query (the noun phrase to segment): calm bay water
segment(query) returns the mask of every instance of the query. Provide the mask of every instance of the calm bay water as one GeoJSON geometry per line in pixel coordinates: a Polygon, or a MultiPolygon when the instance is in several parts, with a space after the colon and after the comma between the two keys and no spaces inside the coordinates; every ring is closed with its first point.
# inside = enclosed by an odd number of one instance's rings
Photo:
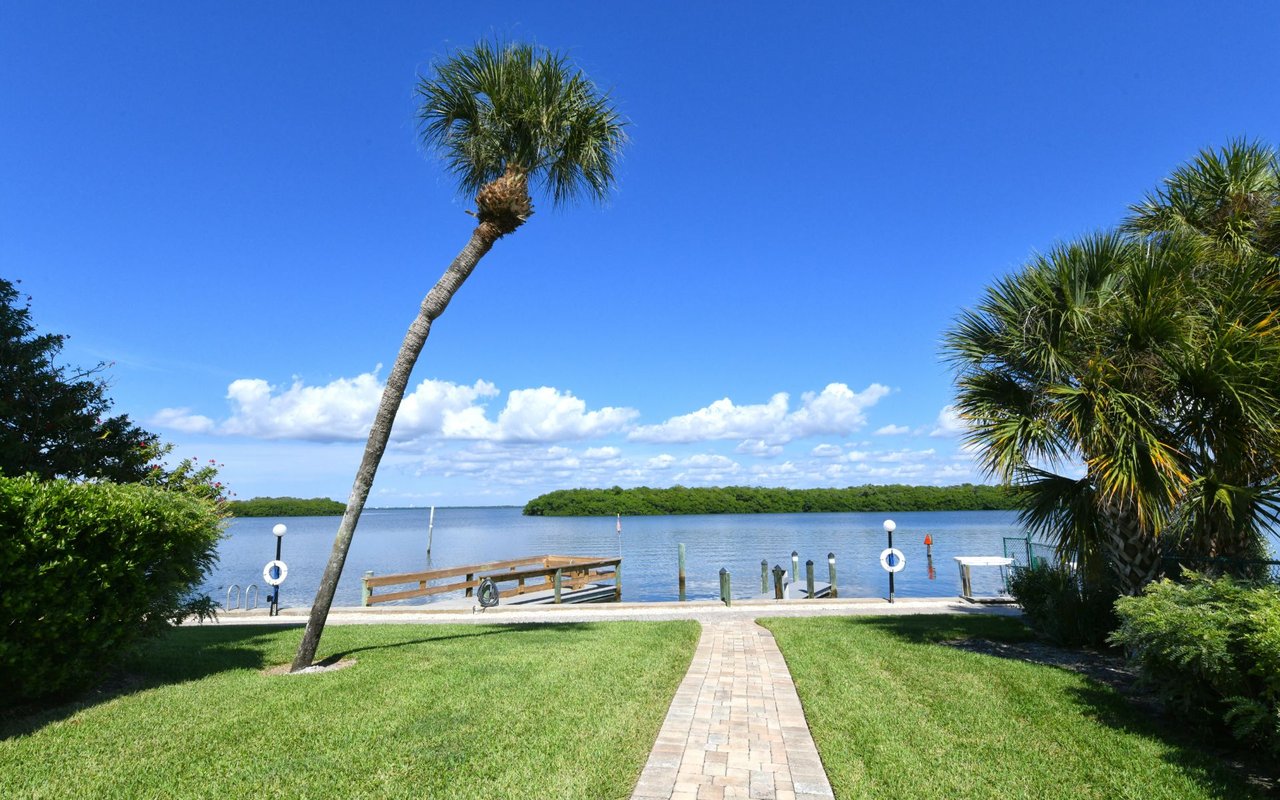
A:
{"type": "MultiPolygon", "coordinates": [[[[960,590],[955,555],[1003,556],[1003,537],[1023,537],[1013,512],[937,512],[672,516],[623,518],[623,535],[617,536],[613,517],[524,517],[516,507],[484,508],[437,508],[431,560],[426,557],[428,509],[375,509],[364,512],[349,553],[334,605],[355,607],[361,603],[361,578],[366,569],[381,574],[441,568],[542,554],[623,558],[623,597],[628,601],[676,600],[678,543],[686,544],[687,593],[691,600],[718,598],[720,568],[730,570],[735,599],[759,594],[761,559],[790,568],[790,552],[799,552],[801,582],[806,560],[814,560],[816,580],[826,581],[828,552],[836,554],[841,597],[887,597],[887,573],[879,566],[879,553],[887,546],[882,520],[895,519],[894,545],[904,553],[907,565],[894,578],[898,597],[955,596],[960,590]],[[930,576],[923,539],[932,535],[934,574],[930,576]]],[[[328,558],[339,517],[294,517],[233,519],[219,548],[220,561],[204,589],[220,604],[225,601],[228,586],[257,584],[262,597],[267,593],[261,570],[276,553],[272,526],[282,522],[289,527],[282,544],[282,559],[288,566],[288,576],[281,588],[281,607],[310,606],[328,558]]],[[[994,595],[1001,586],[997,569],[974,569],[974,592],[994,595]]]]}

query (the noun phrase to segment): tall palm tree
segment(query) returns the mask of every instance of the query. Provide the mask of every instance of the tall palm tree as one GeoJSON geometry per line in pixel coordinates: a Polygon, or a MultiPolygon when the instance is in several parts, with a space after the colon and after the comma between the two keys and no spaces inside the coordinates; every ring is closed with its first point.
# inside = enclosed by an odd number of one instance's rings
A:
{"type": "Polygon", "coordinates": [[[1180,272],[1163,257],[1149,260],[1141,248],[1117,234],[1092,236],[1037,257],[1021,271],[996,283],[975,309],[964,312],[945,338],[949,357],[958,370],[957,408],[970,425],[969,439],[987,472],[1023,489],[1023,522],[1054,539],[1061,554],[1077,559],[1096,578],[1110,568],[1122,587],[1131,591],[1149,579],[1159,565],[1156,535],[1165,525],[1182,483],[1179,455],[1162,423],[1161,407],[1148,398],[1166,394],[1169,375],[1162,362],[1165,352],[1179,348],[1185,321],[1177,299],[1182,296],[1180,272]],[[1080,476],[1069,475],[1071,466],[1084,468],[1080,476]]]}
{"type": "Polygon", "coordinates": [[[421,79],[417,88],[421,136],[425,144],[440,151],[463,192],[475,192],[477,223],[467,243],[423,301],[405,337],[388,377],[346,508],[292,668],[302,669],[312,664],[354,533],[384,451],[412,370],[434,323],[481,259],[500,238],[517,230],[534,213],[529,184],[542,187],[557,207],[581,196],[603,202],[615,184],[615,167],[626,139],[623,121],[610,100],[562,55],[533,45],[480,42],[469,50],[456,52],[434,66],[434,75],[421,79]]]}
{"type": "Polygon", "coordinates": [[[1280,309],[1280,162],[1274,149],[1262,143],[1236,140],[1217,150],[1205,150],[1177,170],[1140,204],[1133,206],[1124,230],[1151,243],[1175,235],[1190,241],[1196,249],[1197,282],[1213,296],[1213,313],[1204,315],[1194,360],[1184,365],[1176,403],[1183,409],[1178,433],[1190,463],[1192,479],[1175,525],[1182,551],[1190,555],[1242,557],[1257,556],[1261,547],[1260,531],[1276,521],[1280,500],[1276,397],[1280,397],[1280,330],[1276,316],[1280,309]]]}
{"type": "Polygon", "coordinates": [[[1186,554],[1239,557],[1255,555],[1266,529],[1280,514],[1280,282],[1280,193],[1274,152],[1260,145],[1236,142],[1218,151],[1206,151],[1173,173],[1160,190],[1135,207],[1120,232],[1092,237],[1053,250],[991,288],[976,308],[963,314],[945,337],[948,355],[957,369],[958,408],[971,425],[970,439],[989,474],[1024,488],[1023,521],[1057,541],[1060,552],[1080,559],[1095,577],[1110,570],[1123,591],[1134,592],[1157,572],[1161,551],[1176,546],[1186,554]],[[1083,467],[1080,475],[1061,474],[1065,465],[1083,467]]]}

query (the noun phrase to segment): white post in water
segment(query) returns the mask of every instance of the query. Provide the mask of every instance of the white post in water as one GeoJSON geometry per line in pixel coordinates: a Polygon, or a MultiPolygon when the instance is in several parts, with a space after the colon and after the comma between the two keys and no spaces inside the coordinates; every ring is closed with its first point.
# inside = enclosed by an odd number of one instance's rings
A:
{"type": "Polygon", "coordinates": [[[427,557],[430,559],[432,548],[432,541],[434,522],[435,506],[433,505],[430,510],[428,532],[428,536],[427,557]]]}

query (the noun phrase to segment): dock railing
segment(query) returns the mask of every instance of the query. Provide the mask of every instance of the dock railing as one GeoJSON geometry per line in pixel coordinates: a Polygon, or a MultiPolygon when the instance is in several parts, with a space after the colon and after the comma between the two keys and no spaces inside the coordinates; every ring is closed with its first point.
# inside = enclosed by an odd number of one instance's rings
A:
{"type": "Polygon", "coordinates": [[[561,594],[595,584],[614,581],[614,601],[621,600],[621,558],[598,558],[545,555],[443,569],[377,576],[367,571],[363,578],[363,606],[462,591],[471,598],[483,579],[490,579],[498,589],[500,599],[538,591],[554,591],[554,603],[561,603],[561,594]],[[405,584],[418,584],[413,588],[375,594],[374,589],[405,584]]]}

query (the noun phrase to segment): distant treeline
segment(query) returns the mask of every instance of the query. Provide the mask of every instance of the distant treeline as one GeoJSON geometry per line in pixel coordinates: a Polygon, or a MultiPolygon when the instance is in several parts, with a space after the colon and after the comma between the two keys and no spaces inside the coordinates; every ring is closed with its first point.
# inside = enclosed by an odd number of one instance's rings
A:
{"type": "Polygon", "coordinates": [[[228,505],[232,514],[237,517],[315,516],[331,516],[343,514],[346,507],[344,503],[325,498],[304,499],[289,497],[258,497],[247,500],[230,501],[228,505]]]}
{"type": "Polygon", "coordinates": [[[651,515],[895,511],[1002,510],[1017,508],[1013,490],[998,486],[963,484],[952,486],[867,485],[858,487],[819,489],[801,489],[738,487],[687,488],[679,486],[663,489],[645,487],[631,488],[558,490],[538,497],[526,503],[522,513],[532,516],[589,516],[623,514],[629,516],[651,515]]]}

